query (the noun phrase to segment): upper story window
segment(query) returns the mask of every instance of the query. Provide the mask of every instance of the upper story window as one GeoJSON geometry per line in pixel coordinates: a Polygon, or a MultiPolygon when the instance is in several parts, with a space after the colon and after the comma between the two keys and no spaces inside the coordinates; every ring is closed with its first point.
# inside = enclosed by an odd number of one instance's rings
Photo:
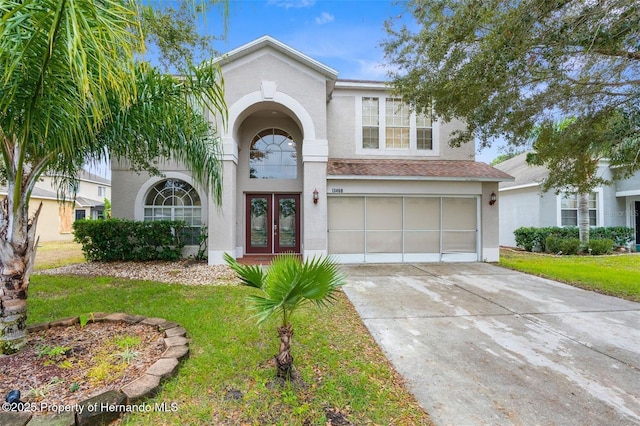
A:
{"type": "Polygon", "coordinates": [[[202,225],[202,210],[200,197],[195,189],[187,182],[177,179],[166,179],[152,187],[147,194],[144,207],[144,221],[169,220],[178,220],[186,222],[186,226],[183,230],[181,237],[186,245],[199,245],[198,239],[202,225]]]}
{"type": "Polygon", "coordinates": [[[105,197],[106,195],[106,187],[102,186],[98,186],[98,196],[101,197],[105,197]]]}
{"type": "MultiPolygon", "coordinates": [[[[568,194],[564,193],[561,198],[561,226],[578,226],[578,209],[577,194],[568,194]]],[[[598,198],[596,192],[592,192],[589,196],[588,206],[589,210],[589,225],[594,228],[598,223],[598,198]]]]}
{"type": "Polygon", "coordinates": [[[437,146],[434,148],[434,127],[431,119],[428,115],[412,112],[409,106],[399,98],[369,97],[363,97],[358,99],[360,101],[359,116],[361,122],[357,124],[358,140],[357,152],[362,154],[415,155],[438,155],[437,146]]]}
{"type": "Polygon", "coordinates": [[[255,135],[251,142],[250,149],[249,162],[250,178],[255,179],[297,179],[297,156],[296,143],[291,135],[280,129],[273,128],[264,130],[255,135]]]}

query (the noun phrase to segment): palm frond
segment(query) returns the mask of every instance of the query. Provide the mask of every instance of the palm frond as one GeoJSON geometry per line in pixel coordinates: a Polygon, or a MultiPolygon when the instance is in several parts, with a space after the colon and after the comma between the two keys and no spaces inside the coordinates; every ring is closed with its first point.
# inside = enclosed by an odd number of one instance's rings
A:
{"type": "Polygon", "coordinates": [[[310,301],[320,307],[324,307],[335,299],[334,293],[344,282],[344,277],[341,273],[338,266],[331,258],[325,257],[312,258],[302,262],[297,255],[286,254],[275,257],[265,274],[261,276],[263,296],[251,296],[251,303],[257,312],[256,317],[261,322],[274,315],[283,315],[285,325],[292,312],[310,301]]]}
{"type": "Polygon", "coordinates": [[[242,265],[237,262],[237,260],[227,253],[224,253],[223,258],[227,264],[238,276],[244,285],[260,289],[262,289],[265,275],[261,266],[257,265],[242,265]]]}

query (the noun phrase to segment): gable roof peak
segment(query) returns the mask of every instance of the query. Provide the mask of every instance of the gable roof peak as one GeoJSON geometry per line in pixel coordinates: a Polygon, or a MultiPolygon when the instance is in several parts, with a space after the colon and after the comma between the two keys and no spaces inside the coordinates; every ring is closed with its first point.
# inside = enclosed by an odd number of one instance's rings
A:
{"type": "Polygon", "coordinates": [[[336,81],[339,72],[326,65],[268,35],[265,35],[238,47],[226,53],[215,59],[220,65],[224,65],[262,49],[269,47],[283,54],[288,57],[301,63],[323,75],[329,80],[336,81]]]}

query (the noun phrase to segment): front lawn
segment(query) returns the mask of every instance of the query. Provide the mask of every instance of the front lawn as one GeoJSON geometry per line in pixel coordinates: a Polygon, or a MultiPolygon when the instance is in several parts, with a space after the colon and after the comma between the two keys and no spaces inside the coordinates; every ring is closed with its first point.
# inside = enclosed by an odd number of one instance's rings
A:
{"type": "Polygon", "coordinates": [[[560,281],[583,288],[631,300],[640,302],[640,254],[632,254],[601,256],[560,256],[519,251],[508,249],[502,249],[500,265],[508,268],[560,281]]]}
{"type": "Polygon", "coordinates": [[[34,275],[31,281],[28,305],[29,324],[92,312],[124,312],[168,319],[178,322],[186,328],[191,339],[191,356],[181,367],[177,376],[163,385],[162,391],[151,403],[178,403],[176,412],[133,413],[123,423],[132,425],[241,424],[324,425],[330,420],[347,420],[353,424],[382,424],[409,425],[430,424],[429,418],[405,389],[400,376],[395,372],[368,333],[354,309],[341,292],[337,303],[326,310],[302,310],[293,320],[295,332],[292,348],[296,366],[305,382],[304,386],[281,386],[274,381],[275,369],[272,359],[278,350],[278,338],[273,321],[258,328],[245,307],[245,298],[255,290],[238,286],[191,286],[100,277],[75,277],[34,275]]]}

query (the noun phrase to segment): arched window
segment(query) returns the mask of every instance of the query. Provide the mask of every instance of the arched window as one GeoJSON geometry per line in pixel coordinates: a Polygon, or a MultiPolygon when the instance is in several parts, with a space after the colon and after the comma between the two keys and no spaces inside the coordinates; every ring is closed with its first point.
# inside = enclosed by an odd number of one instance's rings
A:
{"type": "Polygon", "coordinates": [[[250,157],[249,162],[250,178],[255,179],[297,179],[297,158],[296,143],[291,135],[281,129],[271,128],[260,132],[253,137],[250,147],[250,157]]]}
{"type": "Polygon", "coordinates": [[[183,240],[186,245],[199,245],[198,239],[202,225],[202,210],[200,197],[197,192],[191,185],[184,181],[177,179],[166,179],[153,186],[149,191],[145,199],[144,216],[144,221],[167,220],[180,220],[186,222],[187,226],[182,236],[183,240]]]}

